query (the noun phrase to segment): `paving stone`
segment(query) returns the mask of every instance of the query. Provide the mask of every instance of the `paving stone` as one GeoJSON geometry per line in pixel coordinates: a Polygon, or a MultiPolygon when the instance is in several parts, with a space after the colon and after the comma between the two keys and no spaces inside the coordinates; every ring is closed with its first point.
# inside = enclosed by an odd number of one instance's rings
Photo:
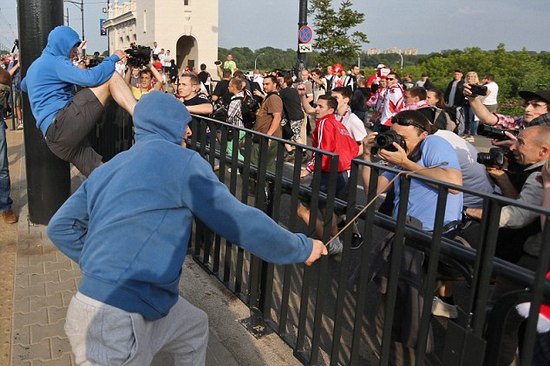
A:
{"type": "Polygon", "coordinates": [[[66,261],[58,261],[54,262],[45,262],[44,265],[45,269],[45,273],[50,273],[54,271],[63,270],[70,270],[71,268],[70,262],[66,261]]]}
{"type": "Polygon", "coordinates": [[[18,255],[17,271],[16,275],[25,274],[44,274],[45,272],[44,264],[43,263],[31,265],[30,264],[28,265],[20,264],[19,259],[20,255],[18,255]]]}
{"type": "Polygon", "coordinates": [[[60,278],[59,275],[59,271],[56,271],[42,275],[40,275],[34,274],[30,276],[30,285],[32,286],[45,283],[52,282],[59,282],[60,278]]]}
{"type": "Polygon", "coordinates": [[[49,307],[47,308],[48,312],[48,317],[49,323],[55,323],[61,320],[64,321],[66,317],[67,309],[68,308],[62,307],[49,307]]]}
{"type": "Polygon", "coordinates": [[[40,284],[40,285],[25,287],[27,288],[16,288],[15,295],[16,298],[21,298],[33,296],[46,296],[46,288],[45,284],[40,284]]]}
{"type": "Polygon", "coordinates": [[[14,300],[13,311],[14,312],[25,313],[29,313],[31,310],[31,301],[32,297],[26,297],[22,298],[17,298],[14,300]]]}
{"type": "Polygon", "coordinates": [[[52,357],[53,359],[57,359],[65,355],[69,357],[71,352],[71,347],[68,338],[53,337],[50,339],[51,345],[51,349],[52,357]]]}
{"type": "Polygon", "coordinates": [[[13,336],[12,334],[14,344],[29,345],[30,343],[30,326],[25,326],[21,328],[13,330],[13,336]]]}
{"type": "Polygon", "coordinates": [[[80,279],[81,275],[79,270],[75,270],[71,269],[72,270],[61,270],[58,272],[59,274],[60,281],[65,281],[71,279],[81,280],[80,279]]]}
{"type": "Polygon", "coordinates": [[[47,283],[45,285],[46,289],[46,293],[48,296],[56,293],[61,292],[75,290],[76,288],[76,284],[75,280],[72,279],[70,280],[57,283],[53,282],[47,283]]]}
{"type": "Polygon", "coordinates": [[[63,307],[68,307],[72,298],[75,295],[76,291],[76,287],[74,290],[70,291],[66,291],[61,293],[63,298],[63,307]]]}
{"type": "MultiPolygon", "coordinates": [[[[30,265],[42,263],[47,262],[56,262],[58,258],[55,252],[52,252],[48,253],[43,253],[40,255],[34,255],[29,257],[29,263],[30,265]]],[[[44,249],[41,250],[44,252],[44,249]]]]}
{"type": "Polygon", "coordinates": [[[25,326],[30,325],[36,324],[43,325],[48,325],[48,313],[46,308],[41,308],[36,311],[27,313],[14,313],[13,323],[14,325],[14,329],[20,329],[25,326]]]}
{"type": "Polygon", "coordinates": [[[34,296],[29,298],[30,302],[30,309],[33,311],[40,308],[45,308],[50,306],[59,307],[63,307],[63,298],[61,293],[56,293],[49,296],[34,296]]]}
{"type": "Polygon", "coordinates": [[[31,325],[31,343],[34,344],[44,339],[48,339],[49,337],[56,336],[61,336],[65,335],[64,328],[64,321],[58,321],[58,322],[46,325],[31,325]]]}
{"type": "Polygon", "coordinates": [[[59,358],[54,359],[47,361],[37,360],[33,360],[32,365],[33,366],[69,366],[74,365],[74,363],[71,359],[71,355],[67,353],[65,353],[59,358]]]}
{"type": "Polygon", "coordinates": [[[13,353],[12,360],[12,365],[18,365],[25,361],[30,361],[34,359],[39,359],[46,360],[51,359],[50,339],[45,339],[40,342],[32,345],[27,345],[15,344],[12,349],[13,353]]]}
{"type": "Polygon", "coordinates": [[[18,287],[29,287],[30,285],[30,277],[31,275],[24,273],[23,273],[15,277],[15,286],[18,287]]]}

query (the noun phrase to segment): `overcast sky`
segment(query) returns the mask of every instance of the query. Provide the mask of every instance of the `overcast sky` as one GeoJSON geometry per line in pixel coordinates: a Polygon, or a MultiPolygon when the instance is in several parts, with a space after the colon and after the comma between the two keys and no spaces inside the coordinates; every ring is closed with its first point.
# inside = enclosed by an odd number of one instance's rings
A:
{"type": "MultiPolygon", "coordinates": [[[[550,50],[550,41],[548,37],[548,23],[550,19],[549,0],[353,0],[354,8],[367,16],[359,29],[367,34],[370,42],[362,46],[364,50],[371,48],[416,48],[422,53],[450,49],[462,49],[476,46],[485,49],[495,49],[500,42],[505,44],[507,50],[518,50],[524,48],[534,51],[550,50]]],[[[283,49],[296,47],[299,0],[220,0],[219,45],[226,48],[244,46],[254,49],[269,46],[283,49]]],[[[85,0],[85,33],[91,50],[106,50],[106,37],[99,36],[99,19],[106,16],[101,12],[107,1],[85,0]]],[[[16,0],[0,0],[0,25],[4,31],[0,35],[0,43],[10,47],[17,32],[16,9],[16,0]]],[[[70,14],[70,24],[80,35],[80,10],[74,4],[66,4],[70,14]]],[[[309,25],[314,22],[310,16],[309,25]]]]}

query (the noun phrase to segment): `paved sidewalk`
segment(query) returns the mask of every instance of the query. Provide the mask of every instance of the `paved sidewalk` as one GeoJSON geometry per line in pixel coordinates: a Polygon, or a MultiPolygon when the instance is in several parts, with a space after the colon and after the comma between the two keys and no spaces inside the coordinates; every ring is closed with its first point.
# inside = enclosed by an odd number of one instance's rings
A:
{"type": "MultiPolygon", "coordinates": [[[[7,365],[74,365],[74,360],[63,327],[67,307],[79,281],[79,267],[58,251],[47,238],[45,226],[31,224],[27,219],[28,215],[23,137],[23,131],[7,131],[14,208],[19,215],[19,223],[14,225],[0,224],[0,365],[7,365]]],[[[238,321],[250,316],[249,310],[236,297],[231,295],[216,279],[208,275],[188,257],[184,266],[181,290],[184,297],[208,313],[210,330],[207,365],[301,365],[292,355],[292,350],[273,333],[259,340],[250,335],[238,321]]],[[[153,365],[171,365],[169,358],[161,355],[154,360],[153,365]]]]}

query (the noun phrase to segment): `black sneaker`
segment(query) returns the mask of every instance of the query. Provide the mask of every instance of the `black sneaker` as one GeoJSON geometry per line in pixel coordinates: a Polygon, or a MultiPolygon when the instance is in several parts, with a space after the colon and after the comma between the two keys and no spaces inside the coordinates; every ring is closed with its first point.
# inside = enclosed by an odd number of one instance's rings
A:
{"type": "Polygon", "coordinates": [[[362,246],[363,242],[363,239],[361,235],[359,234],[354,233],[352,234],[351,249],[358,249],[362,246]]]}

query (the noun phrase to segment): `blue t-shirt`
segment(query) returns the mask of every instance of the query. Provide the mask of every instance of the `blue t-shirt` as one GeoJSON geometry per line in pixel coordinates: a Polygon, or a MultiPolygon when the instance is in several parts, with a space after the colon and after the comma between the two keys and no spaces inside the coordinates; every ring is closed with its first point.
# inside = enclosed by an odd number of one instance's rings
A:
{"type": "MultiPolygon", "coordinates": [[[[417,179],[413,179],[410,186],[410,191],[408,205],[407,214],[421,221],[424,230],[433,231],[434,225],[438,193],[437,188],[417,179]]],[[[443,162],[449,163],[441,168],[453,168],[460,171],[460,166],[455,152],[450,144],[445,140],[438,136],[431,135],[422,141],[420,148],[421,152],[421,158],[417,163],[422,166],[433,166],[443,162]]],[[[461,215],[463,203],[463,193],[453,194],[449,193],[447,197],[444,224],[461,219],[461,215]]],[[[393,217],[396,218],[398,213],[400,188],[400,178],[394,182],[395,197],[394,204],[393,217]]],[[[394,178],[396,174],[390,172],[386,172],[382,175],[390,180],[394,178]]]]}

